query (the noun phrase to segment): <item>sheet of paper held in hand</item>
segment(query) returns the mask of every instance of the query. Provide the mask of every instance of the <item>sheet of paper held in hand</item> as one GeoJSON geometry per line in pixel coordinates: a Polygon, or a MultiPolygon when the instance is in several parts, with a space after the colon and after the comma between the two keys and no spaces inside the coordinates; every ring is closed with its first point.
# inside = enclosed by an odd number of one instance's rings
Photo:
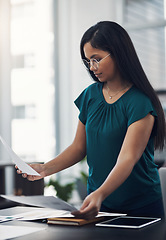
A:
{"type": "Polygon", "coordinates": [[[29,175],[33,175],[40,176],[40,174],[38,173],[32,168],[21,159],[17,156],[15,152],[11,149],[2,137],[0,135],[0,139],[2,143],[7,150],[9,154],[13,161],[22,172],[23,173],[25,173],[29,175]]]}

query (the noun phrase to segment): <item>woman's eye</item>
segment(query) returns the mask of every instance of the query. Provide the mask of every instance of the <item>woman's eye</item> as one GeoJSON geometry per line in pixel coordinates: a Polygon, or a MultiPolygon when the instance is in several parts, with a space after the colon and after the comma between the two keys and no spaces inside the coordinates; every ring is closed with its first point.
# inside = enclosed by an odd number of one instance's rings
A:
{"type": "Polygon", "coordinates": [[[98,62],[102,59],[99,58],[95,58],[97,59],[93,59],[96,60],[98,62]]]}

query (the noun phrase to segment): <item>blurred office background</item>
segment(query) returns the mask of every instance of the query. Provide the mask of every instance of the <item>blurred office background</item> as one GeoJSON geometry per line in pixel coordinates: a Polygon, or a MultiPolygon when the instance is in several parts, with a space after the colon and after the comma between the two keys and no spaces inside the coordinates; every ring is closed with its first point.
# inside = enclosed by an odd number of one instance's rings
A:
{"type": "MultiPolygon", "coordinates": [[[[164,91],[166,87],[165,63],[166,55],[165,49],[166,45],[166,0],[59,0],[0,0],[0,134],[20,157],[27,162],[45,162],[51,159],[67,147],[72,141],[74,137],[77,125],[78,117],[78,111],[73,102],[83,89],[93,82],[82,65],[79,50],[80,39],[87,28],[99,21],[106,20],[116,21],[124,27],[131,36],[139,57],[153,87],[158,91],[160,90],[160,95],[164,108],[166,108],[166,99],[164,91]]],[[[4,173],[5,194],[14,194],[15,186],[15,170],[10,166],[5,166],[12,161],[4,148],[0,143],[0,164],[4,163],[5,175],[4,173]]],[[[83,163],[57,174],[54,178],[63,183],[72,182],[79,177],[82,170],[87,171],[87,166],[83,163]]],[[[157,161],[165,161],[165,153],[156,152],[155,157],[157,161]]],[[[44,183],[47,184],[50,179],[46,178],[44,183]]],[[[49,194],[46,190],[44,194],[49,194]]]]}

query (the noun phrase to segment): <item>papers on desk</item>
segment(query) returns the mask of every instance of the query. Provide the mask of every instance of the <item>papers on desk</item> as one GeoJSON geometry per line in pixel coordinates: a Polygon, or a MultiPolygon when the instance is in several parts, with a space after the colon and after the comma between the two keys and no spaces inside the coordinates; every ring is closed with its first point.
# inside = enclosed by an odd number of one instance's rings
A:
{"type": "MultiPolygon", "coordinates": [[[[20,214],[14,215],[11,217],[16,218],[20,221],[28,221],[44,219],[59,218],[70,218],[74,219],[75,217],[68,211],[60,210],[56,210],[44,208],[36,208],[35,210],[27,212],[20,214]]],[[[96,217],[96,218],[107,217],[112,217],[126,215],[126,214],[115,213],[111,213],[99,212],[99,213],[96,217]]]]}
{"type": "Polygon", "coordinates": [[[38,173],[32,168],[21,159],[17,156],[15,152],[10,148],[4,139],[0,136],[0,140],[4,146],[7,150],[14,163],[15,163],[22,172],[23,173],[25,173],[29,175],[33,175],[40,176],[40,174],[38,173]]]}
{"type": "Polygon", "coordinates": [[[29,227],[19,226],[12,226],[4,225],[0,225],[0,240],[10,239],[23,236],[28,234],[43,230],[46,228],[29,227]]]}
{"type": "Polygon", "coordinates": [[[52,196],[44,196],[40,195],[36,196],[24,196],[4,195],[0,195],[0,197],[4,198],[11,201],[16,202],[20,204],[31,206],[40,207],[48,208],[52,208],[58,210],[73,211],[77,210],[75,207],[64,201],[59,198],[52,196]]]}
{"type": "Polygon", "coordinates": [[[59,217],[68,216],[73,217],[73,216],[69,211],[61,210],[55,210],[48,208],[29,207],[28,207],[18,206],[17,207],[13,207],[14,210],[21,213],[17,214],[14,214],[9,216],[0,215],[0,223],[14,220],[25,221],[30,221],[41,220],[54,217],[59,217]]]}
{"type": "Polygon", "coordinates": [[[20,218],[19,216],[0,216],[0,223],[14,220],[20,218]]]}
{"type": "MultiPolygon", "coordinates": [[[[21,220],[33,220],[49,218],[54,217],[64,217],[74,217],[71,213],[72,211],[76,211],[77,209],[73,206],[66,202],[56,197],[52,196],[14,196],[0,195],[1,197],[6,199],[12,201],[25,205],[39,207],[30,210],[29,213],[25,212],[22,216],[16,216],[16,215],[13,217],[23,217],[19,219],[21,220]]],[[[117,213],[113,213],[99,212],[98,216],[113,216],[111,217],[126,215],[126,214],[117,213]]]]}
{"type": "MultiPolygon", "coordinates": [[[[73,216],[70,213],[70,212],[62,210],[55,210],[47,208],[34,208],[34,210],[31,210],[31,207],[30,210],[26,212],[20,213],[22,214],[17,214],[10,217],[16,218],[20,221],[29,221],[45,219],[53,217],[60,217],[68,215],[73,216]]],[[[28,210],[28,207],[27,208],[28,210]]]]}
{"type": "MultiPolygon", "coordinates": [[[[20,213],[19,214],[15,214],[10,216],[0,216],[0,223],[2,222],[16,220],[16,219],[19,221],[30,221],[46,219],[55,219],[53,220],[60,219],[69,219],[69,218],[74,220],[75,218],[71,213],[70,211],[60,210],[55,210],[48,208],[42,208],[24,207],[14,207],[20,211],[20,213]]],[[[98,218],[98,219],[106,217],[112,217],[126,215],[126,214],[113,213],[99,212],[99,214],[95,217],[98,218]]]]}

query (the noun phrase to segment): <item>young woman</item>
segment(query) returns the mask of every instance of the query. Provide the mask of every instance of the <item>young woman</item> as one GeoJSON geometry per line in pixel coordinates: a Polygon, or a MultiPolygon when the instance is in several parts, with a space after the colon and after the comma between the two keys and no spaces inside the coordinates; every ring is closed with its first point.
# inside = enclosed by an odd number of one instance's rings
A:
{"type": "MultiPolygon", "coordinates": [[[[96,216],[99,211],[121,212],[136,216],[143,216],[160,217],[164,215],[159,177],[157,167],[154,162],[154,149],[162,149],[164,145],[165,135],[165,120],[163,110],[159,100],[154,90],[148,80],[142,68],[130,38],[126,31],[119,25],[114,22],[104,21],[98,23],[87,30],[83,36],[81,42],[81,55],[84,63],[91,76],[96,82],[85,89],[75,101],[76,106],[78,107],[80,112],[78,125],[74,141],[66,150],[52,160],[44,164],[33,164],[31,165],[42,177],[22,175],[32,181],[58,172],[75,164],[83,159],[87,154],[87,161],[89,166],[88,191],[88,195],[85,199],[79,211],[74,213],[76,217],[91,218],[96,216]]],[[[18,173],[22,172],[18,169],[18,173]]]]}

